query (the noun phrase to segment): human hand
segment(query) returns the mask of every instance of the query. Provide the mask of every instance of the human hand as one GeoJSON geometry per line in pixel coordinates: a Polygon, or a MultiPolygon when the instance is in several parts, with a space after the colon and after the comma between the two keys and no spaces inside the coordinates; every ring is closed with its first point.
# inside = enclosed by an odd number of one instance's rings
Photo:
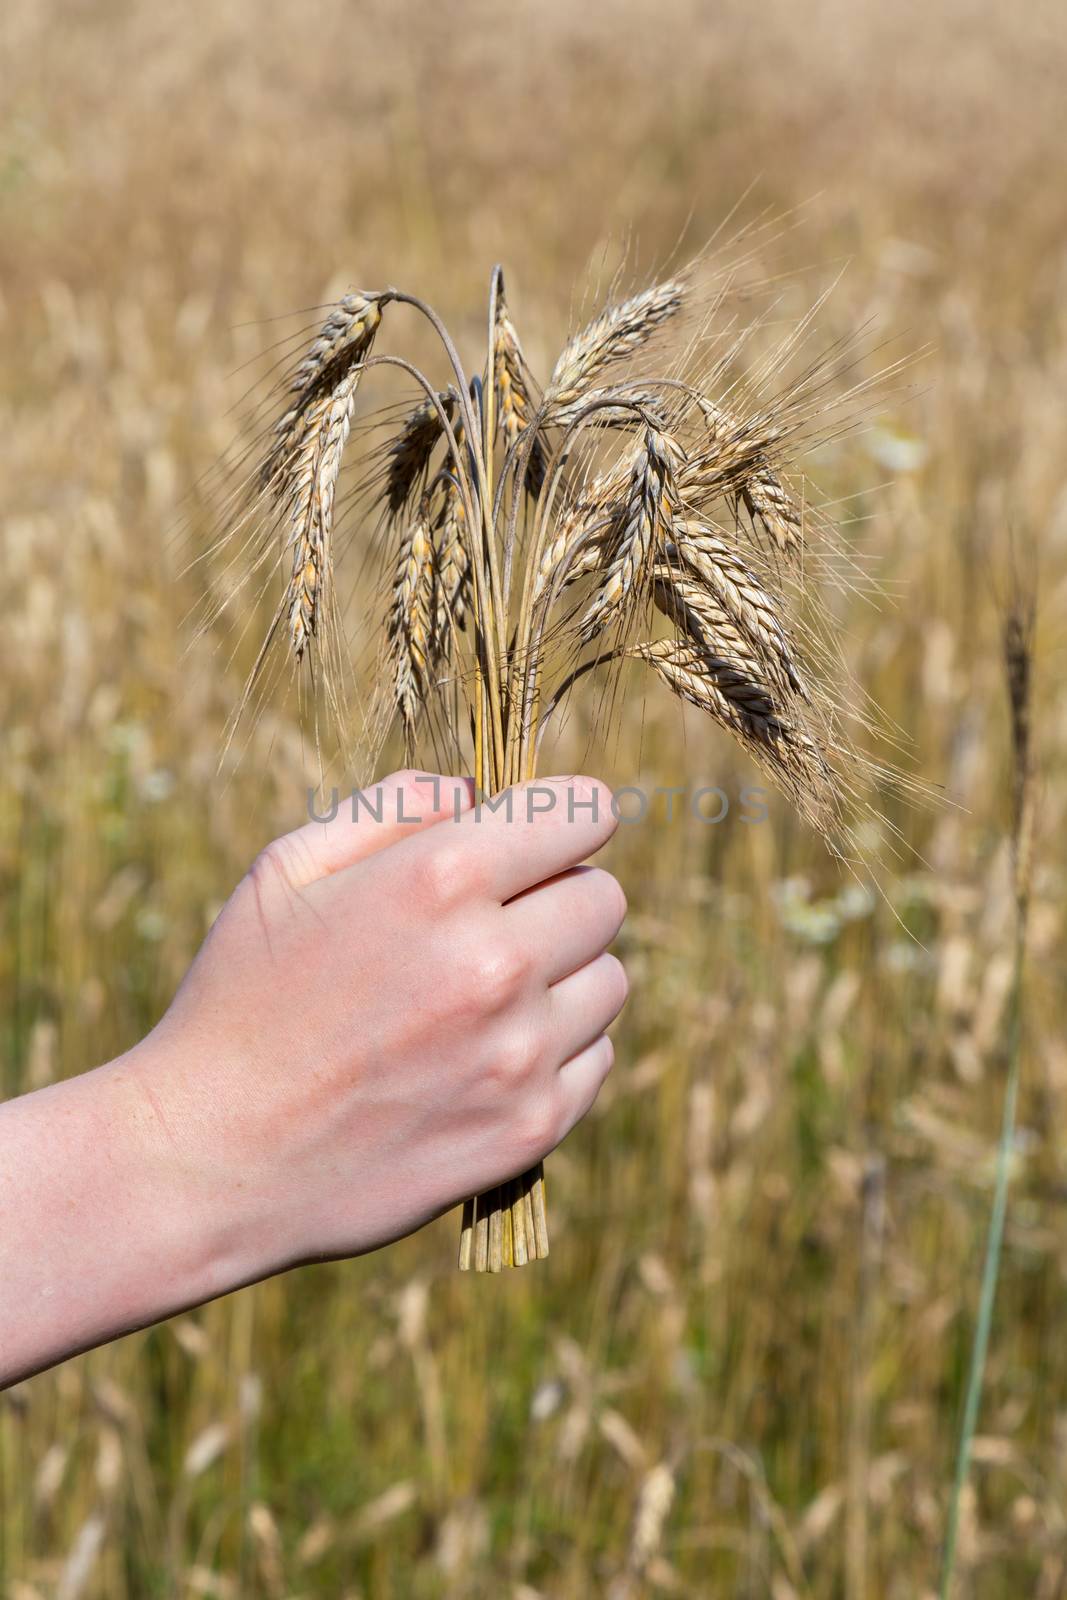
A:
{"type": "Polygon", "coordinates": [[[308,1259],[354,1255],[404,1235],[465,1197],[526,1170],[558,1143],[589,1108],[613,1061],[605,1030],[624,1004],[627,983],[620,962],[606,951],[626,913],[622,889],[606,871],[578,865],[607,841],[616,826],[607,789],[584,778],[551,779],[514,792],[512,814],[474,810],[469,785],[401,773],[383,781],[382,822],[344,806],[331,823],[311,823],[266,848],[225,906],[163,1021],[128,1062],[179,1162],[186,1206],[216,1233],[222,1274],[247,1280],[308,1259]]]}

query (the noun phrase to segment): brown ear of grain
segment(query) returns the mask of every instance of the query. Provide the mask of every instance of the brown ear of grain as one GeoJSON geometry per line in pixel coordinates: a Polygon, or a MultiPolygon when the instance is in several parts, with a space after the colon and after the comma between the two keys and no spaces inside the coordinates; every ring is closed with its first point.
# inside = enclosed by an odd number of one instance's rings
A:
{"type": "Polygon", "coordinates": [[[649,574],[656,550],[670,541],[679,504],[675,475],[684,455],[677,443],[667,434],[649,427],[645,432],[643,446],[633,462],[628,495],[616,547],[611,551],[599,585],[579,627],[582,643],[590,643],[623,612],[649,574]]]}
{"type": "Polygon", "coordinates": [[[598,385],[608,368],[632,357],[659,329],[683,308],[689,287],[683,278],[674,278],[653,286],[606,308],[567,343],[552,372],[544,398],[545,418],[555,424],[565,426],[598,385]]]}
{"type": "Polygon", "coordinates": [[[828,835],[833,830],[838,806],[836,786],[827,753],[816,736],[790,717],[768,685],[750,674],[744,664],[698,643],[677,639],[634,645],[629,652],[649,663],[674,693],[705,712],[748,750],[762,770],[818,831],[828,835]]]}
{"type": "MultiPolygon", "coordinates": [[[[499,421],[509,448],[515,448],[526,431],[535,424],[535,408],[531,392],[531,379],[520,341],[505,300],[502,275],[498,284],[495,306],[493,368],[499,421]]],[[[538,432],[531,439],[524,486],[531,499],[536,500],[544,483],[546,468],[545,446],[538,432]]]]}
{"type": "Polygon", "coordinates": [[[393,658],[394,695],[408,738],[413,737],[425,698],[435,610],[435,563],[429,497],[425,494],[400,546],[388,632],[393,658]]]}

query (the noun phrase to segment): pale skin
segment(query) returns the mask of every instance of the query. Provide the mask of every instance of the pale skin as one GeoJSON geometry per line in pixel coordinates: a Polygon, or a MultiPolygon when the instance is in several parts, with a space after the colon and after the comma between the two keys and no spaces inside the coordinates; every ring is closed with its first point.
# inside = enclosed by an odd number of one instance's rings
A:
{"type": "Polygon", "coordinates": [[[622,925],[626,900],[614,876],[584,864],[615,831],[610,792],[589,778],[549,779],[516,791],[511,817],[476,810],[467,784],[402,772],[382,781],[382,822],[343,804],[331,823],[312,822],[269,845],[231,895],[162,1020],[144,1040],[112,1063],[0,1105],[0,1387],[140,1327],[299,1264],[369,1252],[411,1232],[467,1197],[527,1169],[559,1143],[590,1108],[614,1061],[607,1029],[627,998],[624,968],[607,949],[622,925]]]}

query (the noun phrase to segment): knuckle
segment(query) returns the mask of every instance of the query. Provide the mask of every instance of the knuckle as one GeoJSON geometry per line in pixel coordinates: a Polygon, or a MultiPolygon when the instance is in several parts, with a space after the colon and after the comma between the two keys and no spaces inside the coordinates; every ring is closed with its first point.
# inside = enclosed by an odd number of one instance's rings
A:
{"type": "Polygon", "coordinates": [[[589,1055],[590,1074],[584,1086],[580,1100],[572,1108],[572,1126],[582,1120],[593,1108],[614,1065],[615,1055],[613,1042],[607,1034],[603,1034],[590,1048],[589,1055]]]}
{"type": "Polygon", "coordinates": [[[614,1045],[607,1033],[601,1035],[583,1054],[588,1070],[575,1086],[568,1105],[562,1132],[567,1133],[589,1113],[614,1065],[615,1058],[614,1045]]]}
{"type": "Polygon", "coordinates": [[[534,1073],[540,1057],[540,1052],[533,1038],[515,1028],[495,1042],[489,1068],[491,1077],[500,1086],[510,1092],[522,1084],[534,1073]]]}
{"type": "Polygon", "coordinates": [[[483,1006],[488,1011],[500,1010],[511,1004],[522,991],[530,970],[530,959],[524,947],[516,941],[506,943],[498,937],[493,943],[482,946],[472,961],[472,979],[483,1006]]]}
{"type": "Polygon", "coordinates": [[[472,869],[470,852],[454,841],[437,841],[435,846],[419,864],[419,881],[422,894],[433,908],[450,909],[471,895],[475,884],[475,874],[472,869]]]}
{"type": "Polygon", "coordinates": [[[386,783],[404,803],[404,810],[418,816],[433,810],[436,783],[438,792],[442,781],[431,773],[411,767],[398,770],[387,779],[386,783]]]}
{"type": "Polygon", "coordinates": [[[390,823],[397,822],[403,817],[418,816],[418,803],[421,799],[415,779],[416,775],[413,769],[405,768],[390,774],[377,785],[378,795],[386,797],[383,812],[384,820],[390,823]]]}
{"type": "Polygon", "coordinates": [[[558,1116],[548,1096],[542,1096],[523,1107],[515,1129],[516,1154],[525,1167],[532,1166],[559,1143],[560,1132],[558,1116]]]}
{"type": "Polygon", "coordinates": [[[445,937],[439,951],[439,970],[448,977],[438,985],[431,986],[431,997],[443,1018],[454,1015],[467,1026],[479,1023],[485,1009],[479,981],[481,940],[473,930],[448,928],[443,931],[445,937]]]}

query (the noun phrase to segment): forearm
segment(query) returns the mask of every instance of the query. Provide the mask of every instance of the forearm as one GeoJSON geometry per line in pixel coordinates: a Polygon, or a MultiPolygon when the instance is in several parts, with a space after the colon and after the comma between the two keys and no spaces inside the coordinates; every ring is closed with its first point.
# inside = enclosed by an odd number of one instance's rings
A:
{"type": "Polygon", "coordinates": [[[157,1072],[160,1048],[152,1036],[127,1055],[84,1075],[0,1105],[0,1387],[76,1353],[211,1298],[256,1275],[227,1222],[225,1208],[213,1205],[202,1181],[193,1181],[166,1103],[166,1072],[157,1072]]]}

